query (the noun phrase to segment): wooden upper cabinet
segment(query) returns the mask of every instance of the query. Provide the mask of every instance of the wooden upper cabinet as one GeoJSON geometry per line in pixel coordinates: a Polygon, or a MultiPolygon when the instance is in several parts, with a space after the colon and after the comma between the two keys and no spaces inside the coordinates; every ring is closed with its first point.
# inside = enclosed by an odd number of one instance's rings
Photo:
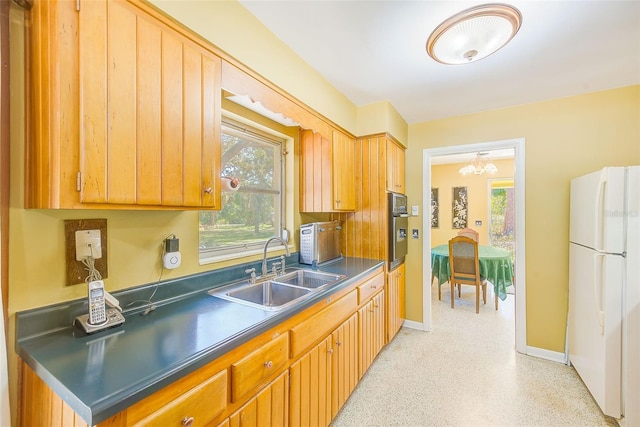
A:
{"type": "Polygon", "coordinates": [[[333,141],[311,130],[301,130],[300,142],[301,212],[317,212],[350,211],[355,210],[354,161],[355,141],[340,132],[333,130],[333,141]]]}
{"type": "Polygon", "coordinates": [[[220,208],[221,59],[190,38],[188,34],[125,0],[79,1],[79,11],[73,1],[36,1],[32,13],[32,41],[31,58],[33,65],[34,111],[41,111],[46,120],[34,114],[34,140],[27,152],[27,193],[47,183],[49,190],[35,190],[35,195],[26,197],[28,208],[110,208],[138,206],[148,208],[220,208]],[[47,158],[54,160],[52,166],[37,174],[47,158]],[[59,111],[65,116],[59,120],[53,113],[59,111]]]}
{"type": "Polygon", "coordinates": [[[405,187],[405,152],[404,148],[387,138],[387,190],[390,191],[404,194],[406,190],[405,187]]]}
{"type": "Polygon", "coordinates": [[[334,129],[332,142],[333,152],[333,198],[334,210],[339,211],[355,211],[355,140],[334,129]]]}

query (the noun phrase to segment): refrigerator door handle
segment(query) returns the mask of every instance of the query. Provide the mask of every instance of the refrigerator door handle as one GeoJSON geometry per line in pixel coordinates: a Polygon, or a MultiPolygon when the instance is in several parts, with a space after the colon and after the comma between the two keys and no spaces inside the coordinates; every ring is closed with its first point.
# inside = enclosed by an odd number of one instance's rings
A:
{"type": "Polygon", "coordinates": [[[595,209],[596,210],[594,218],[595,219],[596,231],[594,249],[598,250],[602,250],[603,242],[602,243],[603,237],[603,214],[605,207],[605,187],[607,183],[607,177],[606,173],[601,173],[599,181],[597,187],[595,209]]]}
{"type": "Polygon", "coordinates": [[[598,316],[598,320],[600,328],[600,334],[604,336],[604,326],[605,314],[602,305],[602,270],[601,265],[605,258],[604,254],[596,253],[598,254],[593,255],[594,260],[593,265],[593,284],[594,300],[596,304],[596,309],[598,316]]]}

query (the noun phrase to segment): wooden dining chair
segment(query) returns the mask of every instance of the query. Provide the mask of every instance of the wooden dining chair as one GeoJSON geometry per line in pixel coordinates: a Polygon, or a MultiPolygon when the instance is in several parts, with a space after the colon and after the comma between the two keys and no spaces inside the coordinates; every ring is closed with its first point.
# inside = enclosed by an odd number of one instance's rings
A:
{"type": "Polygon", "coordinates": [[[464,236],[457,236],[449,240],[449,252],[450,274],[449,280],[451,287],[451,308],[454,309],[455,290],[455,286],[458,286],[459,298],[461,294],[461,285],[472,285],[476,287],[476,313],[479,313],[480,290],[482,290],[483,303],[486,304],[486,281],[480,278],[478,251],[478,242],[471,238],[464,236]]]}
{"type": "Polygon", "coordinates": [[[463,236],[471,238],[477,242],[479,242],[479,232],[473,229],[469,228],[465,228],[460,230],[459,230],[457,235],[459,236],[463,236]]]}

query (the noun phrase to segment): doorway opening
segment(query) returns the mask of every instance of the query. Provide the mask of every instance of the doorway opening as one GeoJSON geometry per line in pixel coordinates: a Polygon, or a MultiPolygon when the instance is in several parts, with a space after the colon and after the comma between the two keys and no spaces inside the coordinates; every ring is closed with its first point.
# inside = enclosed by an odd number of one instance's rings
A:
{"type": "MultiPolygon", "coordinates": [[[[514,219],[514,253],[518,253],[514,266],[515,281],[518,285],[518,292],[515,298],[515,343],[516,351],[526,354],[526,311],[525,268],[524,197],[525,192],[524,171],[524,138],[517,139],[429,149],[423,150],[423,212],[431,212],[432,199],[432,177],[431,173],[432,161],[439,156],[452,155],[476,152],[507,149],[513,149],[514,171],[513,175],[514,203],[515,212],[514,219]]],[[[423,330],[432,330],[432,312],[431,281],[432,277],[431,264],[432,237],[428,230],[431,230],[431,216],[425,215],[423,222],[424,235],[423,244],[423,330]]]]}

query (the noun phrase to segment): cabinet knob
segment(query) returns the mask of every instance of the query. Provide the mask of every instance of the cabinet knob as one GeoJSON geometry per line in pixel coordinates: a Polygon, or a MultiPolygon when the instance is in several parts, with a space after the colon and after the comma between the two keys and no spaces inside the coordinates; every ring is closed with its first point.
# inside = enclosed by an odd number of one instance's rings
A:
{"type": "Polygon", "coordinates": [[[329,354],[333,354],[333,349],[329,349],[328,352],[329,354]]]}
{"type": "Polygon", "coordinates": [[[343,345],[342,344],[342,342],[338,341],[336,341],[336,345],[339,346],[343,345]]]}
{"type": "Polygon", "coordinates": [[[264,365],[267,369],[271,369],[273,367],[273,363],[272,361],[268,361],[264,363],[264,365]]]}
{"type": "Polygon", "coordinates": [[[186,427],[191,427],[194,422],[194,417],[184,417],[182,420],[182,425],[186,427]]]}
{"type": "Polygon", "coordinates": [[[209,186],[204,189],[204,193],[209,194],[213,193],[213,188],[209,186]]]}

